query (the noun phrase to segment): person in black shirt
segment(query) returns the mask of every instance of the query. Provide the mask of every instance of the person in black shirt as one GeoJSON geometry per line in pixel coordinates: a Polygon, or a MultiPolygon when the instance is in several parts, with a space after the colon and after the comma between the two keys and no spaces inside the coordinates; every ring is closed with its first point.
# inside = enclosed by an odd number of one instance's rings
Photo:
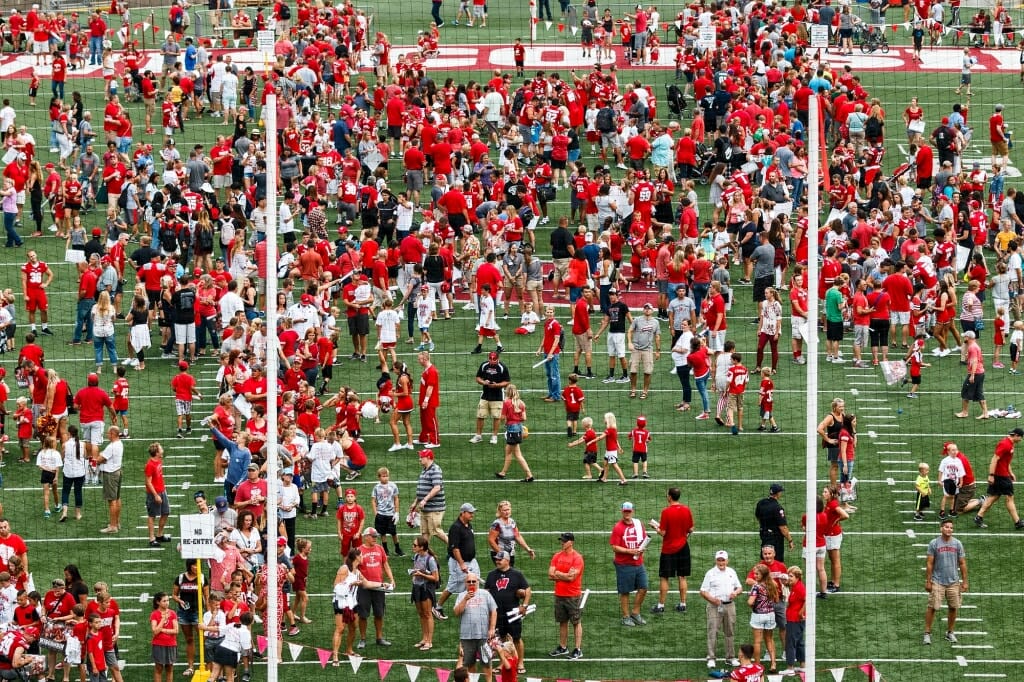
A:
{"type": "Polygon", "coordinates": [[[528,582],[521,572],[510,566],[511,557],[508,552],[502,550],[494,554],[496,568],[487,575],[484,587],[493,597],[497,605],[497,633],[500,638],[511,637],[517,647],[519,663],[518,674],[526,673],[523,666],[524,656],[524,644],[522,638],[522,619],[532,599],[532,591],[528,582]],[[508,613],[517,608],[521,617],[509,623],[508,613]]]}
{"type": "Polygon", "coordinates": [[[553,284],[556,297],[562,282],[568,275],[569,260],[575,255],[575,244],[574,239],[568,228],[568,218],[561,217],[557,226],[550,236],[550,243],[554,269],[554,277],[553,284]]]}
{"type": "Polygon", "coordinates": [[[784,508],[780,504],[779,500],[785,488],[780,482],[770,484],[769,496],[759,501],[755,508],[755,516],[759,523],[759,533],[761,546],[770,545],[775,548],[777,561],[785,562],[784,555],[785,547],[787,543],[791,549],[795,546],[789,530],[784,508]]]}
{"type": "Polygon", "coordinates": [[[628,383],[629,379],[626,358],[626,329],[633,322],[628,306],[619,299],[617,290],[611,289],[608,293],[610,302],[603,318],[601,326],[594,335],[593,340],[596,341],[603,331],[608,330],[608,339],[607,343],[609,363],[608,377],[602,383],[628,383]],[[616,379],[614,375],[616,358],[618,358],[622,373],[620,378],[616,379]]]}
{"type": "Polygon", "coordinates": [[[476,434],[470,439],[470,443],[478,443],[482,441],[482,431],[485,419],[490,416],[492,420],[492,435],[490,440],[491,444],[497,444],[498,438],[498,429],[501,416],[504,397],[504,388],[510,384],[510,374],[506,365],[500,361],[498,352],[490,352],[487,361],[481,364],[476,375],[476,381],[482,388],[482,394],[477,408],[476,419],[476,434]]]}
{"type": "Polygon", "coordinates": [[[476,508],[470,503],[464,503],[460,508],[459,516],[449,529],[447,547],[449,576],[447,585],[441,594],[433,610],[434,616],[440,620],[447,620],[447,616],[443,613],[443,605],[452,594],[460,594],[466,590],[466,576],[469,572],[475,575],[481,574],[475,557],[476,553],[474,531],[471,524],[476,508]]]}

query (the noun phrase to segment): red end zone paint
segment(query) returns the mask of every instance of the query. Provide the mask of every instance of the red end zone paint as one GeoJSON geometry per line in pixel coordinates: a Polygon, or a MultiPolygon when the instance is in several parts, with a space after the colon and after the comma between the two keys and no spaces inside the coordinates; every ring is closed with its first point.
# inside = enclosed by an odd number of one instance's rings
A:
{"type": "MultiPolygon", "coordinates": [[[[822,55],[833,67],[841,67],[849,63],[858,72],[884,71],[958,73],[961,67],[962,49],[953,47],[926,50],[922,53],[923,63],[911,61],[912,50],[907,47],[895,47],[887,54],[864,55],[858,51],[851,55],[829,54],[822,55]]],[[[438,57],[427,60],[428,70],[512,70],[515,65],[511,46],[456,44],[440,46],[438,57]]],[[[530,70],[543,69],[547,70],[577,68],[589,70],[596,61],[591,57],[584,58],[582,48],[577,44],[546,44],[526,49],[525,68],[530,70]]],[[[978,62],[974,69],[975,74],[996,73],[1018,73],[1021,69],[1018,50],[971,50],[978,62]]],[[[0,60],[0,78],[30,78],[34,63],[34,55],[5,55],[0,60]]],[[[259,74],[266,66],[264,54],[250,49],[213,50],[212,54],[231,54],[235,63],[241,68],[252,66],[259,74]]],[[[662,45],[659,64],[632,68],[667,70],[674,69],[675,46],[662,45]]],[[[156,50],[146,50],[140,71],[150,69],[157,73],[161,72],[162,58],[156,50]]],[[[67,74],[70,80],[87,77],[101,78],[101,66],[91,66],[67,74]]],[[[398,46],[391,53],[396,56],[417,51],[415,46],[398,46]]],[[[618,46],[615,53],[619,69],[629,68],[622,59],[622,49],[618,46]]],[[[50,68],[35,67],[36,74],[45,80],[50,76],[50,68]]],[[[369,71],[370,55],[368,51],[363,58],[364,69],[369,71]]]]}

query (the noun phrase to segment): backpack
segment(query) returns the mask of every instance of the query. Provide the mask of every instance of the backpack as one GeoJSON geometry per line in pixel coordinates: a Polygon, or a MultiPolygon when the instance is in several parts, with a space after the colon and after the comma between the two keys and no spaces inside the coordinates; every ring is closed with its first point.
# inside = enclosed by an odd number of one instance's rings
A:
{"type": "Polygon", "coordinates": [[[187,287],[180,290],[179,295],[179,307],[182,314],[186,316],[193,315],[196,301],[196,294],[195,290],[189,287],[187,287]]]}
{"type": "Polygon", "coordinates": [[[604,133],[610,133],[616,130],[614,110],[609,107],[600,109],[596,117],[595,124],[598,131],[604,133]]]}
{"type": "Polygon", "coordinates": [[[203,252],[212,252],[214,247],[214,242],[212,230],[208,228],[201,228],[198,233],[197,242],[198,249],[203,252]]]}
{"type": "Polygon", "coordinates": [[[880,120],[874,117],[869,117],[865,123],[865,133],[868,138],[877,138],[882,136],[882,125],[880,120]]]}
{"type": "Polygon", "coordinates": [[[514,93],[510,111],[510,116],[518,116],[522,110],[525,104],[525,92],[523,88],[521,88],[514,93]]]}
{"type": "Polygon", "coordinates": [[[291,15],[290,6],[286,4],[282,4],[280,10],[279,15],[281,20],[291,20],[291,15]]]}
{"type": "Polygon", "coordinates": [[[126,187],[118,197],[117,204],[118,208],[123,210],[128,208],[128,191],[126,187]]]}
{"type": "Polygon", "coordinates": [[[159,241],[162,248],[169,253],[177,250],[177,236],[175,230],[169,225],[165,224],[161,226],[158,235],[159,241]]]}

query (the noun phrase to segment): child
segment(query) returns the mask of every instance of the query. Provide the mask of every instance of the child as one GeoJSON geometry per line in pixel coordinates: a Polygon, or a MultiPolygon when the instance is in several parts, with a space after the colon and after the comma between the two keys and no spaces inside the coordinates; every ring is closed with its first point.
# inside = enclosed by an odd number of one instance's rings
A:
{"type": "Polygon", "coordinates": [[[518,656],[518,652],[514,641],[510,635],[503,641],[495,641],[492,646],[494,652],[500,659],[499,674],[500,682],[517,682],[518,666],[519,661],[518,656]]]}
{"type": "Polygon", "coordinates": [[[838,436],[839,449],[840,491],[840,499],[843,503],[842,508],[850,513],[857,509],[849,504],[849,500],[854,499],[853,488],[853,474],[855,463],[855,451],[857,443],[856,430],[856,416],[848,414],[844,418],[838,436]]]}
{"type": "Polygon", "coordinates": [[[571,373],[568,378],[568,384],[562,391],[562,397],[565,404],[566,416],[567,437],[573,439],[576,435],[577,421],[582,410],[585,396],[582,390],[578,385],[579,377],[577,373],[571,373]]]}
{"type": "Polygon", "coordinates": [[[921,371],[922,367],[931,367],[930,363],[923,362],[923,353],[926,337],[923,333],[915,336],[915,340],[906,358],[909,368],[909,378],[911,385],[910,393],[905,394],[907,398],[914,399],[918,398],[918,392],[921,382],[921,371]]]}
{"type": "Polygon", "coordinates": [[[336,514],[337,528],[337,534],[340,540],[342,556],[347,556],[350,549],[359,545],[365,519],[365,513],[362,507],[356,503],[356,489],[348,488],[344,493],[344,504],[338,507],[336,514]]]}
{"type": "Polygon", "coordinates": [[[478,300],[479,314],[477,329],[477,344],[471,353],[478,354],[483,353],[482,346],[484,339],[494,339],[496,346],[495,350],[499,353],[503,351],[499,332],[501,327],[497,324],[495,300],[492,296],[490,284],[484,284],[481,288],[481,292],[478,300]]]}
{"type": "Polygon", "coordinates": [[[585,444],[585,448],[583,462],[585,473],[582,478],[585,479],[592,479],[591,464],[600,470],[597,466],[597,446],[596,444],[599,439],[593,428],[593,419],[590,417],[584,417],[582,421],[584,432],[583,436],[574,441],[569,443],[567,447],[573,447],[580,444],[585,444]]]}
{"type": "Polygon", "coordinates": [[[192,401],[193,396],[201,400],[203,396],[199,392],[194,378],[188,373],[189,363],[181,360],[178,364],[179,373],[171,379],[170,384],[174,392],[177,418],[177,438],[181,438],[192,433],[191,423],[192,401]],[[186,428],[183,433],[183,422],[186,428]]]}
{"type": "Polygon", "coordinates": [[[20,461],[22,463],[30,463],[30,451],[29,449],[33,431],[33,423],[31,410],[28,406],[28,399],[23,396],[17,398],[16,403],[16,410],[14,416],[17,426],[17,434],[22,454],[20,461]]]}
{"type": "Polygon", "coordinates": [[[90,682],[105,682],[107,678],[106,650],[104,646],[104,639],[101,633],[103,626],[103,620],[98,613],[93,613],[88,617],[87,626],[88,633],[85,642],[83,661],[87,663],[90,675],[90,682]]]}
{"type": "Polygon", "coordinates": [[[1019,320],[1014,322],[1012,331],[1010,337],[1010,350],[1011,368],[1008,372],[1012,375],[1016,375],[1020,372],[1017,369],[1021,350],[1024,346],[1024,321],[1019,320]]]}
{"type": "Polygon", "coordinates": [[[646,479],[649,478],[648,467],[648,444],[651,440],[651,436],[650,432],[647,428],[647,421],[645,416],[637,416],[636,427],[630,431],[629,436],[632,443],[632,459],[633,471],[632,478],[637,480],[639,464],[642,462],[642,478],[646,479]]]}
{"type": "Polygon", "coordinates": [[[916,490],[914,519],[918,521],[924,520],[923,510],[930,508],[930,498],[931,486],[929,478],[930,466],[923,462],[919,464],[919,474],[915,481],[915,490],[916,490]]]}
{"type": "Polygon", "coordinates": [[[950,510],[949,514],[950,518],[955,518],[955,497],[959,491],[963,479],[966,474],[962,461],[956,456],[958,451],[957,445],[951,441],[946,441],[943,445],[943,458],[940,462],[939,469],[940,469],[939,480],[943,490],[943,495],[940,505],[939,519],[947,519],[946,507],[948,503],[950,510]]]}
{"type": "Polygon", "coordinates": [[[56,439],[52,436],[46,436],[43,441],[43,446],[37,454],[36,465],[41,471],[40,483],[42,484],[44,514],[44,518],[50,518],[49,502],[51,490],[55,501],[55,511],[61,511],[60,499],[58,496],[57,475],[63,463],[60,453],[56,450],[56,439]]]}
{"type": "Polygon", "coordinates": [[[304,538],[298,538],[295,542],[296,553],[292,558],[294,573],[293,589],[294,593],[292,605],[292,611],[297,619],[303,623],[308,624],[313,622],[305,616],[308,604],[307,583],[309,564],[309,557],[311,550],[311,541],[304,538]]]}
{"type": "Polygon", "coordinates": [[[717,354],[714,359],[715,366],[714,371],[714,389],[718,395],[715,420],[719,426],[725,426],[726,422],[722,418],[722,414],[727,408],[730,387],[729,380],[729,372],[732,366],[732,355],[735,348],[735,341],[728,340],[724,342],[723,351],[717,354]]]}
{"type": "Polygon", "coordinates": [[[740,353],[731,353],[730,359],[731,364],[726,373],[727,389],[727,425],[731,427],[731,434],[735,436],[742,432],[743,422],[743,398],[749,378],[748,370],[742,364],[742,357],[740,353]]]}
{"type": "Polygon", "coordinates": [[[223,595],[217,591],[211,591],[206,603],[208,609],[204,614],[201,622],[198,627],[205,637],[205,648],[208,660],[217,646],[223,639],[223,632],[226,625],[226,616],[221,607],[223,595]]]}
{"type": "Polygon", "coordinates": [[[770,431],[774,433],[780,431],[775,419],[773,410],[774,396],[774,383],[771,378],[771,369],[768,367],[761,369],[761,381],[759,389],[759,408],[761,421],[757,431],[765,431],[767,426],[770,425],[770,431]]]}
{"type": "Polygon", "coordinates": [[[620,478],[619,484],[620,486],[628,484],[618,462],[618,441],[617,420],[613,413],[609,412],[604,414],[605,428],[605,432],[599,437],[604,439],[605,443],[605,453],[604,457],[606,465],[596,481],[603,483],[609,468],[613,468],[620,478]]]}
{"type": "Polygon", "coordinates": [[[420,292],[415,301],[415,305],[417,324],[421,334],[421,342],[415,350],[420,351],[426,350],[433,351],[434,347],[430,333],[430,327],[433,320],[436,319],[436,302],[433,296],[429,285],[423,284],[420,288],[420,292]]]}
{"type": "Polygon", "coordinates": [[[532,302],[527,301],[523,303],[523,311],[521,315],[520,326],[515,330],[515,334],[520,335],[526,335],[533,334],[536,326],[540,321],[538,314],[533,309],[532,302]]]}
{"type": "Polygon", "coordinates": [[[129,439],[128,421],[129,399],[129,385],[126,379],[126,367],[120,364],[115,370],[117,377],[112,387],[113,401],[113,408],[118,416],[120,421],[122,439],[129,439]]]}
{"type": "Polygon", "coordinates": [[[1001,353],[1002,349],[1005,344],[1006,316],[1006,308],[1002,306],[996,308],[996,315],[993,322],[994,332],[993,344],[994,350],[992,367],[998,369],[1002,369],[1006,366],[1000,360],[1001,353]]]}
{"type": "Polygon", "coordinates": [[[36,106],[36,97],[38,93],[40,83],[40,79],[35,70],[35,68],[31,68],[31,73],[28,93],[30,106],[36,106]]]}
{"type": "Polygon", "coordinates": [[[394,544],[396,556],[404,556],[404,552],[399,544],[396,521],[397,511],[400,507],[398,486],[390,480],[390,473],[388,467],[380,467],[377,472],[378,482],[372,490],[371,495],[372,510],[374,515],[374,527],[380,535],[380,544],[388,554],[387,536],[390,535],[394,544]]]}
{"type": "Polygon", "coordinates": [[[71,620],[66,622],[68,628],[65,645],[65,664],[68,670],[78,669],[80,679],[85,679],[85,669],[87,652],[86,647],[89,634],[89,625],[85,617],[86,605],[78,603],[73,606],[71,614],[71,620]]]}
{"type": "Polygon", "coordinates": [[[400,332],[401,320],[398,314],[393,308],[393,302],[390,296],[386,296],[383,301],[383,308],[377,316],[375,322],[379,342],[378,353],[381,371],[385,370],[397,361],[396,348],[398,336],[400,332]],[[390,355],[391,363],[386,360],[390,355]]]}
{"type": "Polygon", "coordinates": [[[309,479],[312,485],[312,499],[310,511],[305,518],[316,518],[319,513],[322,517],[327,515],[327,504],[330,498],[330,490],[335,484],[332,470],[335,458],[335,452],[332,444],[326,441],[324,428],[319,428],[314,431],[313,441],[306,458],[310,460],[310,470],[309,479]]]}
{"type": "Polygon", "coordinates": [[[393,384],[390,375],[385,369],[382,373],[376,384],[378,391],[377,398],[378,414],[373,423],[380,423],[380,414],[386,414],[390,413],[394,406],[393,393],[393,384]]]}

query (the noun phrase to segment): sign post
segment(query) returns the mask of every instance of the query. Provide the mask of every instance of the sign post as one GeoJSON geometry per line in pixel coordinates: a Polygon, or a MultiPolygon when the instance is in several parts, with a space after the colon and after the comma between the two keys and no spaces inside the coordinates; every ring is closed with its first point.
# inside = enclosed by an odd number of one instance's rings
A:
{"type": "MultiPolygon", "coordinates": [[[[180,545],[182,559],[195,560],[198,579],[197,600],[197,616],[201,624],[203,616],[203,598],[204,576],[202,560],[216,558],[218,550],[215,543],[215,525],[213,516],[208,514],[180,515],[181,540],[180,545]]],[[[192,677],[192,682],[208,682],[210,674],[205,665],[204,635],[201,630],[198,635],[199,655],[199,663],[192,677]]]]}

